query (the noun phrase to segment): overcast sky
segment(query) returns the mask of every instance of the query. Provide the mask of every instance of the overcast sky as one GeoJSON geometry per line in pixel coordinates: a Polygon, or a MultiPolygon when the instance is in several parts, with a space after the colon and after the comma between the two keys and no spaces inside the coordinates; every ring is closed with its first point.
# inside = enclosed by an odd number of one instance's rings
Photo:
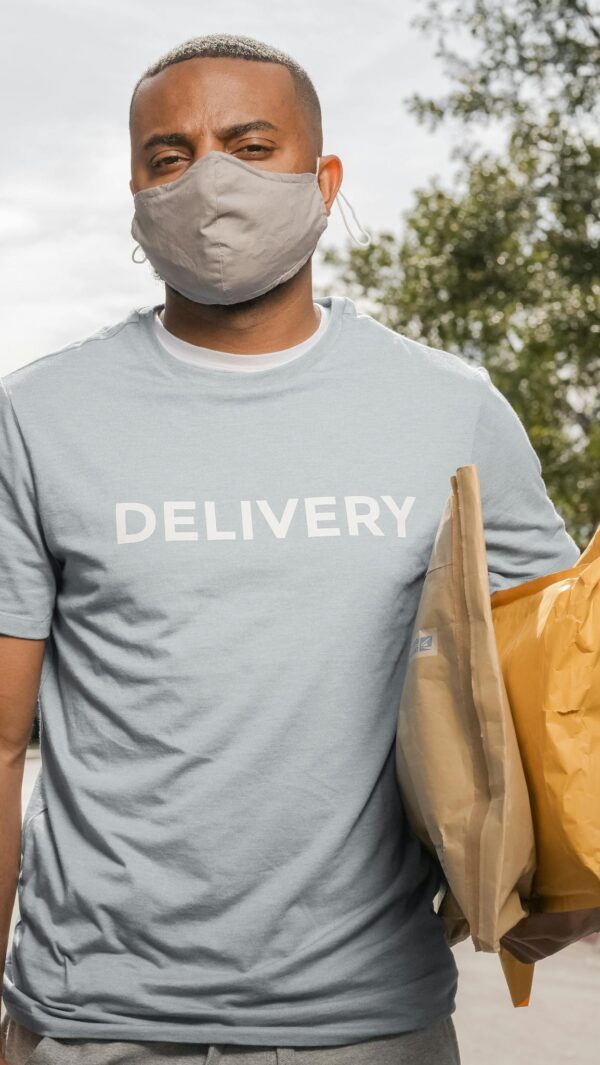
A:
{"type": "MultiPolygon", "coordinates": [[[[164,287],[153,279],[149,264],[132,264],[130,165],[127,114],[132,87],[143,69],[171,47],[193,36],[219,31],[245,33],[286,50],[306,67],[319,93],[324,117],[324,153],[338,153],[344,164],[343,190],[365,228],[401,231],[403,211],[411,205],[413,191],[435,175],[449,176],[452,129],[430,133],[408,114],[405,100],[414,91],[435,93],[444,88],[444,77],[432,43],[409,24],[417,9],[416,0],[307,0],[292,5],[276,0],[219,0],[219,4],[177,0],[28,0],[11,5],[3,20],[5,48],[1,68],[4,109],[4,153],[0,176],[1,287],[5,295],[0,356],[0,375],[121,319],[132,309],[161,301],[164,287]]],[[[319,247],[345,244],[348,238],[336,205],[319,247]]],[[[316,285],[329,279],[318,266],[318,250],[313,261],[316,285]]]]}

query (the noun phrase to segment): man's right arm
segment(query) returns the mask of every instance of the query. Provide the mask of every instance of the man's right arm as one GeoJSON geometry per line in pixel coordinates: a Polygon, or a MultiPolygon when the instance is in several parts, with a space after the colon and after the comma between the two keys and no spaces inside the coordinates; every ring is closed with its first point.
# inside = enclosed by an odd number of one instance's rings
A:
{"type": "Polygon", "coordinates": [[[45,640],[21,638],[0,634],[0,850],[2,857],[0,864],[0,976],[4,971],[12,916],[20,867],[21,841],[21,792],[26,751],[32,732],[45,648],[45,640]]]}
{"type": "MultiPolygon", "coordinates": [[[[50,635],[57,593],[57,578],[61,572],[61,562],[52,553],[47,540],[44,516],[40,509],[38,491],[41,472],[36,466],[35,457],[14,406],[15,393],[20,394],[30,425],[35,417],[28,385],[35,385],[35,374],[28,368],[24,377],[18,370],[0,379],[0,978],[3,977],[20,866],[21,850],[21,791],[26,751],[32,730],[41,678],[46,638],[50,635]]],[[[47,449],[52,450],[52,418],[42,418],[41,424],[47,429],[47,449]]]]}

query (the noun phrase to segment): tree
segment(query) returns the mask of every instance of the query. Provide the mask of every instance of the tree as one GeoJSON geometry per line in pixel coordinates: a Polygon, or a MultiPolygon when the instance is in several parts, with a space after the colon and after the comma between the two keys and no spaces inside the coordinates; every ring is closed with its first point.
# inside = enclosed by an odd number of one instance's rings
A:
{"type": "Polygon", "coordinates": [[[491,377],[517,411],[540,458],[546,485],[574,538],[583,549],[600,521],[600,428],[598,392],[600,361],[600,145],[597,134],[600,111],[600,21],[582,0],[432,0],[416,25],[437,37],[437,51],[454,88],[440,101],[414,95],[407,104],[418,120],[434,129],[445,119],[457,122],[463,139],[453,154],[459,165],[453,188],[442,188],[436,179],[416,194],[400,239],[387,230],[378,234],[369,248],[329,249],[323,254],[355,297],[366,299],[374,316],[395,330],[487,366],[491,377]],[[473,132],[496,122],[506,139],[502,154],[482,148],[473,132]],[[470,40],[466,58],[450,43],[466,31],[470,40]]]}

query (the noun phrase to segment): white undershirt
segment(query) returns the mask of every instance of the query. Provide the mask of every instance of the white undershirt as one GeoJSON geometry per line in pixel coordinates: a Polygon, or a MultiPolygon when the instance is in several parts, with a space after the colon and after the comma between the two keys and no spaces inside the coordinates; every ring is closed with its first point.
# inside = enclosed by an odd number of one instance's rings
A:
{"type": "Polygon", "coordinates": [[[218,370],[252,372],[284,364],[299,357],[316,343],[325,331],[329,319],[330,309],[321,304],[315,303],[320,312],[321,319],[317,330],[303,342],[281,350],[264,354],[242,355],[211,349],[188,342],[170,333],[163,324],[158,309],[153,316],[153,326],[156,337],[164,348],[174,357],[200,367],[206,367],[218,370]]]}

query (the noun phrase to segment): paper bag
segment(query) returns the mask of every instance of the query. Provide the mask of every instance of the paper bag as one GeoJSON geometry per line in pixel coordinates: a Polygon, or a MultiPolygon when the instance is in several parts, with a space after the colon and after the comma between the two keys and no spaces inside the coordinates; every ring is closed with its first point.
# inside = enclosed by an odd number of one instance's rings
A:
{"type": "MultiPolygon", "coordinates": [[[[536,858],[532,814],[525,777],[495,641],[477,469],[472,465],[458,468],[438,528],[417,611],[398,716],[396,740],[397,779],[409,823],[424,845],[438,858],[449,886],[437,912],[444,921],[449,945],[471,936],[476,950],[505,953],[499,939],[530,911],[521,902],[531,894],[536,858]]],[[[527,1005],[534,965],[524,965],[511,955],[503,969],[515,1005],[527,1005]]]]}

